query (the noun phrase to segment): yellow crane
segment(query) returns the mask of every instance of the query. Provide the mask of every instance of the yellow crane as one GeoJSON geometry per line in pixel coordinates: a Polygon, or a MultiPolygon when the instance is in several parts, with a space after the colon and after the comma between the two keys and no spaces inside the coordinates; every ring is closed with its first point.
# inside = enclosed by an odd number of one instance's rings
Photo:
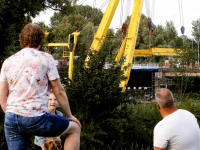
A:
{"type": "Polygon", "coordinates": [[[175,49],[169,48],[153,48],[149,49],[135,49],[134,53],[134,57],[143,57],[148,56],[146,57],[153,56],[173,56],[177,55],[175,51],[173,50],[175,49]]]}
{"type": "MultiPolygon", "coordinates": [[[[127,76],[127,80],[121,82],[120,86],[125,90],[125,87],[128,82],[130,75],[131,67],[134,55],[135,56],[140,57],[156,55],[158,56],[177,55],[174,51],[174,49],[158,48],[145,49],[139,50],[135,50],[135,46],[139,27],[141,14],[144,0],[135,0],[132,14],[129,26],[128,31],[124,39],[116,57],[115,61],[118,63],[123,55],[124,58],[125,56],[125,61],[122,66],[123,69],[126,66],[130,66],[124,71],[124,75],[127,76]]],[[[92,43],[90,47],[90,52],[99,51],[104,41],[111,22],[114,15],[119,2],[119,0],[110,0],[101,22],[95,35],[92,43]]],[[[52,47],[50,46],[59,46],[63,47],[63,57],[70,57],[69,66],[68,77],[72,80],[74,52],[76,46],[77,40],[77,38],[80,33],[79,32],[75,32],[71,34],[70,34],[68,38],[68,43],[50,43],[44,46],[52,47]],[[67,46],[70,50],[69,54],[67,54],[66,48],[67,46]]],[[[90,58],[88,55],[85,61],[86,61],[86,65],[90,58]]]]}
{"type": "MultiPolygon", "coordinates": [[[[123,64],[122,63],[122,68],[124,68],[126,66],[131,66],[133,59],[135,47],[140,20],[143,5],[143,1],[145,0],[135,0],[131,20],[129,26],[128,32],[123,42],[116,58],[116,62],[119,62],[120,58],[121,60],[122,53],[125,58],[125,60],[123,64]]],[[[119,0],[110,0],[104,15],[102,19],[98,29],[94,37],[92,44],[90,48],[91,51],[99,51],[100,48],[106,36],[107,31],[110,25],[111,21],[113,17],[119,2],[119,0]]],[[[122,88],[123,86],[123,90],[125,90],[125,86],[128,82],[130,74],[131,68],[132,67],[128,67],[124,72],[124,75],[128,77],[127,78],[126,81],[122,81],[120,85],[122,88]]],[[[86,64],[89,59],[89,55],[86,59],[86,64]]]]}
{"type": "MultiPolygon", "coordinates": [[[[69,57],[69,63],[68,76],[71,81],[72,79],[73,66],[74,58],[74,53],[77,42],[77,37],[79,36],[80,32],[76,31],[76,32],[71,33],[73,34],[69,34],[68,39],[68,43],[49,43],[44,45],[44,47],[48,47],[48,50],[46,52],[50,53],[49,48],[50,47],[63,47],[63,57],[66,58],[64,57],[69,57]],[[67,48],[67,46],[69,50],[68,52],[66,48],[67,48]]],[[[46,35],[50,34],[46,32],[45,32],[46,35]]]]}
{"type": "MultiPolygon", "coordinates": [[[[174,51],[174,49],[158,48],[145,49],[139,50],[135,50],[135,46],[139,27],[143,4],[144,0],[135,0],[131,18],[129,25],[128,31],[123,41],[116,57],[115,60],[118,64],[123,54],[123,57],[125,57],[125,60],[123,64],[122,63],[122,67],[123,69],[126,65],[127,66],[129,67],[124,71],[124,75],[127,77],[126,81],[122,81],[120,85],[123,89],[123,91],[124,91],[129,79],[130,75],[133,58],[134,56],[138,56],[140,57],[156,55],[159,56],[172,56],[177,54],[174,51]]],[[[110,0],[110,1],[105,12],[98,29],[95,35],[92,43],[90,49],[91,52],[95,51],[99,51],[106,37],[106,34],[117,7],[119,0],[110,0]]],[[[89,56],[86,59],[86,65],[89,58],[90,60],[89,56]]]]}

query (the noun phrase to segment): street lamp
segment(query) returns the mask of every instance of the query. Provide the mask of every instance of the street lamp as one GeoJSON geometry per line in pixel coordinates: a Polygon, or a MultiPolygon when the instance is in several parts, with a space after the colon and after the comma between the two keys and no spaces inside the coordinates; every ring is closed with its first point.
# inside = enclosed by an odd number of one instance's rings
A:
{"type": "Polygon", "coordinates": [[[199,64],[199,36],[198,38],[198,66],[199,64]]]}
{"type": "Polygon", "coordinates": [[[196,34],[197,38],[198,42],[197,40],[198,44],[198,66],[199,64],[199,26],[197,24],[197,30],[198,30],[196,34]]]}
{"type": "Polygon", "coordinates": [[[199,25],[198,27],[198,66],[199,64],[199,25]]]}

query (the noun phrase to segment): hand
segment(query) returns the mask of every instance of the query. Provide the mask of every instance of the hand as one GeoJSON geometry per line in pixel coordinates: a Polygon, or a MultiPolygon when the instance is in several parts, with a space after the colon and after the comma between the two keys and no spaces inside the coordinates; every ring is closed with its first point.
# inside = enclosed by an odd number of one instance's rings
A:
{"type": "Polygon", "coordinates": [[[78,119],[72,115],[73,116],[67,118],[72,121],[77,123],[80,127],[82,127],[78,119]]]}

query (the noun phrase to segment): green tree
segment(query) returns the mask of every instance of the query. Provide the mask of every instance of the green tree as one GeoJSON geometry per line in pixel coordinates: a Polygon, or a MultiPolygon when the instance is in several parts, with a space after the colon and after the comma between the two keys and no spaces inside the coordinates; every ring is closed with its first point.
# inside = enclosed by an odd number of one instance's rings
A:
{"type": "Polygon", "coordinates": [[[182,48],[183,42],[183,38],[179,37],[177,37],[176,40],[176,48],[178,49],[182,48]]]}
{"type": "Polygon", "coordinates": [[[37,24],[45,31],[49,30],[49,27],[42,21],[38,22],[33,22],[37,24]]]}
{"type": "MultiPolygon", "coordinates": [[[[92,22],[87,22],[89,23],[85,24],[86,25],[82,28],[79,42],[84,43],[82,44],[86,45],[86,50],[89,50],[90,47],[94,37],[95,32],[97,31],[97,26],[96,28],[92,22]]],[[[77,44],[77,49],[80,50],[79,44],[78,46],[77,44]]]]}
{"type": "Polygon", "coordinates": [[[121,111],[119,109],[120,104],[125,100],[125,94],[121,92],[123,90],[119,86],[120,81],[124,79],[121,69],[118,66],[117,68],[111,67],[108,71],[103,69],[107,55],[107,50],[109,43],[108,39],[104,44],[100,51],[94,54],[90,54],[90,60],[86,68],[85,64],[86,52],[85,55],[81,55],[79,59],[75,63],[73,74],[73,79],[69,85],[67,80],[62,81],[67,85],[66,87],[66,91],[70,102],[70,106],[74,115],[77,116],[82,124],[81,143],[81,149],[90,149],[98,147],[100,149],[105,148],[107,145],[112,143],[114,139],[119,139],[121,133],[116,131],[120,129],[119,125],[116,127],[118,121],[122,119],[119,115],[121,111]]]}
{"type": "Polygon", "coordinates": [[[93,26],[98,26],[100,23],[103,16],[103,14],[101,10],[96,8],[92,8],[92,7],[87,5],[85,6],[81,5],[77,5],[76,7],[75,5],[75,14],[79,14],[83,16],[84,16],[84,17],[87,21],[87,22],[89,21],[93,23],[95,25],[93,26]]]}
{"type": "Polygon", "coordinates": [[[167,21],[166,24],[165,29],[168,33],[168,35],[169,39],[174,40],[176,39],[174,38],[176,38],[178,34],[173,22],[171,21],[167,21]]]}
{"type": "Polygon", "coordinates": [[[197,20],[192,22],[192,34],[195,39],[196,41],[197,39],[197,42],[200,37],[200,18],[197,20]]]}
{"type": "Polygon", "coordinates": [[[57,1],[43,0],[45,1],[37,0],[25,0],[21,1],[11,0],[2,0],[0,3],[0,36],[1,34],[0,38],[1,44],[0,42],[1,56],[0,54],[1,62],[2,64],[3,60],[20,49],[18,39],[19,34],[24,26],[26,24],[30,22],[31,22],[31,17],[35,18],[34,17],[39,14],[39,12],[43,11],[49,8],[56,10],[63,11],[67,8],[71,6],[71,3],[75,2],[77,0],[63,0],[57,1]]]}
{"type": "Polygon", "coordinates": [[[173,59],[171,63],[172,63],[172,67],[174,68],[174,73],[173,73],[175,77],[173,77],[173,83],[175,87],[176,90],[177,88],[178,98],[181,102],[184,98],[187,88],[193,85],[194,79],[194,77],[192,77],[192,74],[196,73],[197,69],[194,65],[196,61],[197,57],[196,59],[195,55],[197,52],[196,50],[192,50],[190,49],[190,45],[185,41],[183,41],[183,45],[182,45],[181,49],[176,49],[177,56],[173,59]],[[192,66],[190,65],[191,63],[192,65],[192,66]]]}
{"type": "Polygon", "coordinates": [[[1,108],[0,109],[0,117],[1,115],[0,120],[0,149],[5,150],[9,149],[7,147],[7,145],[4,132],[4,115],[5,115],[1,108]]]}
{"type": "Polygon", "coordinates": [[[65,16],[59,24],[54,28],[52,32],[55,36],[53,42],[57,42],[55,43],[62,42],[67,42],[68,38],[68,35],[74,32],[79,29],[79,27],[83,24],[85,20],[84,17],[78,14],[79,15],[75,15],[71,14],[73,15],[65,16]]]}
{"type": "Polygon", "coordinates": [[[62,13],[58,12],[54,12],[53,16],[50,18],[50,24],[51,28],[53,28],[57,26],[62,20],[64,16],[62,13]]]}
{"type": "Polygon", "coordinates": [[[175,42],[177,35],[177,31],[174,26],[173,22],[169,21],[167,21],[165,26],[164,27],[160,25],[155,26],[154,35],[154,45],[155,47],[166,48],[175,48],[175,43],[177,42],[175,42]]]}
{"type": "MultiPolygon", "coordinates": [[[[93,8],[89,6],[75,6],[75,11],[71,14],[63,14],[60,12],[55,12],[53,17],[51,17],[51,24],[50,33],[47,39],[48,41],[55,42],[67,42],[68,40],[68,35],[77,30],[79,30],[79,32],[81,32],[80,36],[78,37],[78,41],[75,52],[75,55],[80,55],[80,53],[83,49],[87,50],[89,49],[95,33],[98,27],[99,26],[94,26],[99,24],[101,20],[103,14],[99,9],[93,8]]],[[[62,50],[58,52],[61,54],[62,50]]]]}

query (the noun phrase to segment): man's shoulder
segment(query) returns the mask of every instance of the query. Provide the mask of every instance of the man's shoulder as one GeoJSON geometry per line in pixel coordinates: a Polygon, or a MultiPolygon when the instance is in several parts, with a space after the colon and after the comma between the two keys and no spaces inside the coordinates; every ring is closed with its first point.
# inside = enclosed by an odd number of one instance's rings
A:
{"type": "Polygon", "coordinates": [[[169,128],[173,126],[176,126],[176,124],[180,124],[180,122],[189,122],[187,121],[191,122],[196,121],[196,117],[190,112],[186,110],[182,109],[178,109],[177,111],[169,115],[164,118],[158,123],[157,124],[155,127],[156,128],[166,128],[170,127],[169,128]]]}
{"type": "Polygon", "coordinates": [[[154,128],[154,134],[158,134],[170,131],[170,122],[167,122],[163,120],[160,120],[162,121],[158,122],[154,128]]]}
{"type": "Polygon", "coordinates": [[[178,111],[177,112],[182,115],[184,116],[187,115],[193,117],[195,117],[194,114],[193,115],[190,111],[182,109],[178,109],[178,111]]]}
{"type": "Polygon", "coordinates": [[[154,129],[159,128],[163,126],[164,123],[165,125],[165,122],[163,118],[162,120],[157,123],[154,129]]]}
{"type": "Polygon", "coordinates": [[[171,123],[173,119],[173,117],[174,116],[170,115],[164,118],[160,121],[159,121],[155,127],[156,128],[165,128],[169,126],[170,126],[171,123]]]}

